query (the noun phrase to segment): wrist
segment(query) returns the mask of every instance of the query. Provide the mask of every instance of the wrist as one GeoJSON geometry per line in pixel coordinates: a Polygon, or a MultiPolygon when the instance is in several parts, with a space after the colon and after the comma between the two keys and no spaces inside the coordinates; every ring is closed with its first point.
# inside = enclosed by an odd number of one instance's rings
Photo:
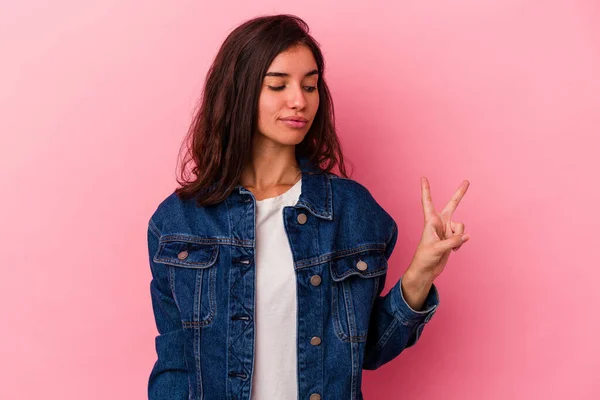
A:
{"type": "Polygon", "coordinates": [[[402,293],[402,296],[409,307],[414,311],[418,312],[422,311],[423,306],[432,286],[432,280],[422,274],[418,274],[409,269],[405,273],[401,279],[400,289],[402,293]]]}
{"type": "Polygon", "coordinates": [[[428,274],[420,272],[415,272],[414,268],[409,267],[405,272],[403,276],[403,283],[406,288],[411,290],[420,292],[429,287],[433,284],[434,279],[428,274]]]}

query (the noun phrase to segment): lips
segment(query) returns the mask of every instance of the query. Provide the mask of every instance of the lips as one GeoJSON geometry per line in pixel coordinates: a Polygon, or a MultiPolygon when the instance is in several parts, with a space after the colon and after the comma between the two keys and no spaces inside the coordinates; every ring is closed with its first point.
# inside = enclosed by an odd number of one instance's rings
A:
{"type": "Polygon", "coordinates": [[[287,126],[295,129],[304,128],[307,124],[308,120],[302,117],[300,117],[294,116],[296,117],[291,117],[281,118],[280,120],[287,126]]]}
{"type": "Polygon", "coordinates": [[[289,121],[304,122],[308,122],[308,120],[306,118],[298,116],[295,116],[291,117],[281,118],[282,121],[289,121]]]}
{"type": "Polygon", "coordinates": [[[307,125],[307,122],[303,121],[295,120],[281,120],[286,126],[296,129],[303,128],[307,125]]]}

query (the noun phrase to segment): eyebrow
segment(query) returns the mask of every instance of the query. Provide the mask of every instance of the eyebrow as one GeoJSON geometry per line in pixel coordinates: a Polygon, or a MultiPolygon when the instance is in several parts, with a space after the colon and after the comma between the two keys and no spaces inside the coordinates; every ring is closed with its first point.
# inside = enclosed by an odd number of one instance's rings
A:
{"type": "MultiPolygon", "coordinates": [[[[264,75],[266,76],[279,77],[287,77],[291,76],[287,73],[277,72],[268,72],[264,75]]],[[[305,78],[306,77],[314,75],[318,75],[318,70],[315,69],[305,74],[305,78]]]]}

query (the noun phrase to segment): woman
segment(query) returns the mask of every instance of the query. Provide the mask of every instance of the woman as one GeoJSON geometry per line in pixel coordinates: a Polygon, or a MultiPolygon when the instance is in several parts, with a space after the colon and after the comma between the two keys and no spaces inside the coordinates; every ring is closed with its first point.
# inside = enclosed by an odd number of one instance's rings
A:
{"type": "Polygon", "coordinates": [[[390,292],[382,296],[389,260],[397,239],[397,224],[362,185],[348,178],[334,124],[333,104],[325,81],[323,57],[305,22],[294,16],[278,15],[251,19],[234,30],[225,40],[208,74],[201,104],[189,132],[187,152],[182,169],[181,186],[160,204],[148,222],[148,243],[152,275],[151,296],[158,332],[156,339],[157,360],[148,380],[150,399],[311,399],[361,399],[362,369],[375,369],[396,357],[402,350],[415,344],[440,302],[433,281],[441,272],[452,248],[459,249],[465,225],[451,222],[449,218],[469,184],[465,182],[441,215],[434,211],[426,179],[422,180],[425,231],[410,266],[390,292]]]}

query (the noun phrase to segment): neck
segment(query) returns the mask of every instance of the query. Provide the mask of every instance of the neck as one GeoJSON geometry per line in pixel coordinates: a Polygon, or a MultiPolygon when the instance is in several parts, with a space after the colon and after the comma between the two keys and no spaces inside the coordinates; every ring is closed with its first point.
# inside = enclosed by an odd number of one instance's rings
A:
{"type": "Polygon", "coordinates": [[[253,188],[260,191],[267,190],[274,187],[281,186],[290,186],[297,182],[301,173],[295,155],[295,146],[253,146],[252,156],[243,169],[239,184],[247,188],[253,188]]]}

